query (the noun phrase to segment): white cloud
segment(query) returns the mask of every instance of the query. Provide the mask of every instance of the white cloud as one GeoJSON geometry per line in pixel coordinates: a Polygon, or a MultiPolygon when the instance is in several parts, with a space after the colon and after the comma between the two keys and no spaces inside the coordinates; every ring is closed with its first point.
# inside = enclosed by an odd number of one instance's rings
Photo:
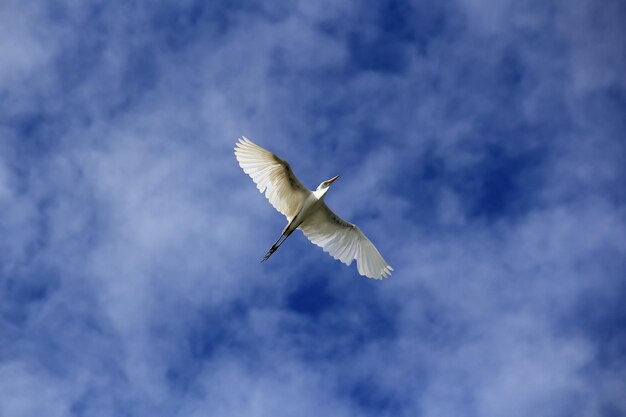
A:
{"type": "MultiPolygon", "coordinates": [[[[481,70],[495,72],[503,50],[518,44],[529,89],[518,94],[521,111],[513,115],[529,125],[547,120],[544,98],[555,95],[567,101],[565,117],[578,118],[585,108],[571,96],[604,86],[611,75],[570,87],[559,79],[566,57],[551,59],[551,48],[535,50],[508,32],[511,15],[498,5],[484,17],[475,3],[470,8],[488,33],[503,35],[487,46],[476,44],[479,35],[435,40],[426,55],[410,54],[405,72],[387,75],[370,71],[327,84],[321,69],[340,74],[352,64],[345,34],[360,24],[348,3],[318,5],[302,4],[295,11],[271,8],[262,18],[249,11],[234,14],[222,34],[200,31],[179,49],[168,49],[152,31],[149,9],[103,8],[98,30],[84,30],[91,16],[76,3],[68,9],[68,26],[45,20],[42,13],[10,8],[1,18],[11,22],[11,34],[26,39],[24,51],[0,44],[12,63],[0,71],[0,86],[8,88],[13,116],[44,110],[53,116],[34,135],[50,149],[26,148],[16,120],[3,127],[0,166],[2,292],[16,297],[21,285],[43,286],[40,298],[24,296],[15,308],[24,318],[14,322],[8,313],[0,324],[0,337],[10,354],[0,349],[0,412],[12,415],[70,415],[73,407],[91,415],[112,415],[122,410],[139,415],[290,415],[421,414],[428,415],[569,415],[573,397],[589,415],[599,415],[604,402],[619,408],[620,364],[604,369],[593,361],[598,347],[582,333],[571,334],[560,327],[588,293],[610,293],[620,283],[601,253],[624,254],[626,242],[614,233],[625,225],[619,209],[598,191],[578,195],[571,190],[609,184],[620,174],[613,148],[594,148],[595,140],[612,143],[605,135],[592,136],[595,118],[559,131],[546,146],[537,200],[517,217],[489,220],[470,218],[462,195],[445,175],[462,175],[487,160],[479,147],[496,142],[513,151],[534,146],[479,137],[483,114],[499,114],[487,79],[470,71],[478,61],[481,70]],[[357,278],[355,270],[336,263],[297,234],[265,265],[257,261],[285,224],[236,165],[232,152],[233,141],[243,133],[287,158],[309,186],[338,173],[342,176],[328,202],[343,216],[360,224],[397,270],[392,279],[378,284],[357,278]],[[314,273],[322,277],[335,304],[311,322],[284,306],[292,290],[314,273]],[[57,58],[76,40],[91,41],[98,45],[94,66],[72,68],[78,80],[62,91],[57,58]],[[394,187],[408,172],[420,181],[418,165],[430,155],[441,160],[441,175],[434,175],[431,191],[411,179],[401,193],[394,187]],[[351,386],[363,381],[389,400],[388,410],[373,412],[351,395],[351,386]],[[153,75],[128,67],[131,55],[153,54],[153,75]],[[134,94],[124,80],[153,76],[151,87],[134,94]],[[319,29],[325,19],[345,20],[336,37],[319,29]],[[49,75],[22,91],[14,88],[42,71],[49,75]],[[321,103],[335,106],[346,114],[316,114],[321,103]]],[[[524,29],[547,35],[537,26],[520,24],[524,29]]]]}

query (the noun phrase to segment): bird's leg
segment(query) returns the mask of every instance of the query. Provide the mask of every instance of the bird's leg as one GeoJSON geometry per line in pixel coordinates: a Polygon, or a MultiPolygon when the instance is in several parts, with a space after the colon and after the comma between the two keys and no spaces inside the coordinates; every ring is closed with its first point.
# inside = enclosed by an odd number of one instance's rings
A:
{"type": "Polygon", "coordinates": [[[289,227],[289,224],[283,231],[278,239],[272,246],[268,251],[264,257],[261,262],[263,262],[267,260],[284,242],[291,234],[296,229],[293,229],[288,231],[289,227]]]}
{"type": "Polygon", "coordinates": [[[267,260],[278,248],[284,241],[288,235],[282,234],[281,235],[268,251],[264,257],[261,262],[263,262],[267,260]]]}

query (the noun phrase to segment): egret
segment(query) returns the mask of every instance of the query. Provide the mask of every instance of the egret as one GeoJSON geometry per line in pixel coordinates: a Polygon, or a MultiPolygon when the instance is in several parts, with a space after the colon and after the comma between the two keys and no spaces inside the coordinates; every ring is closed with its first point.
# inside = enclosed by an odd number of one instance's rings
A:
{"type": "Polygon", "coordinates": [[[277,241],[273,244],[261,262],[266,261],[296,229],[300,229],[311,242],[320,247],[334,258],[349,266],[356,259],[358,274],[376,279],[389,278],[393,269],[385,260],[373,244],[357,226],[343,220],[328,208],[324,200],[331,184],[337,180],[339,175],[322,182],[315,191],[311,191],[298,180],[288,163],[271,152],[254,143],[245,137],[240,137],[234,149],[236,158],[243,171],[251,177],[260,192],[264,194],[274,208],[286,217],[288,222],[277,241]]]}

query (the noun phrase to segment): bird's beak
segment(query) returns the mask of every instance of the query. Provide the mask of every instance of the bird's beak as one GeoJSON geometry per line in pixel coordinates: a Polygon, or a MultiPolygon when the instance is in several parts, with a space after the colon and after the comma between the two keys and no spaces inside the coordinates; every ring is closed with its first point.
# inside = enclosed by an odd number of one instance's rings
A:
{"type": "Polygon", "coordinates": [[[335,181],[339,178],[339,175],[336,176],[328,180],[327,182],[329,185],[335,181]]]}

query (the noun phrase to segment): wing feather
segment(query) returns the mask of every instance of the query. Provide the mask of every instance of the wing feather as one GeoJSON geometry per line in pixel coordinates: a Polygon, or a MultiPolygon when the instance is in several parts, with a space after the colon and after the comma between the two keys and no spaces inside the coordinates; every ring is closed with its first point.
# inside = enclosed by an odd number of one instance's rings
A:
{"type": "Polygon", "coordinates": [[[290,220],[296,215],[302,203],[310,192],[296,177],[288,163],[269,151],[257,145],[245,137],[241,137],[235,147],[235,156],[243,171],[251,177],[260,192],[264,194],[274,208],[290,220]]]}
{"type": "Polygon", "coordinates": [[[330,210],[322,200],[318,209],[305,220],[299,227],[310,241],[320,247],[334,258],[347,265],[351,264],[353,260],[357,260],[357,269],[359,274],[376,279],[381,279],[389,277],[393,269],[384,259],[376,248],[357,226],[343,220],[330,210]]]}

